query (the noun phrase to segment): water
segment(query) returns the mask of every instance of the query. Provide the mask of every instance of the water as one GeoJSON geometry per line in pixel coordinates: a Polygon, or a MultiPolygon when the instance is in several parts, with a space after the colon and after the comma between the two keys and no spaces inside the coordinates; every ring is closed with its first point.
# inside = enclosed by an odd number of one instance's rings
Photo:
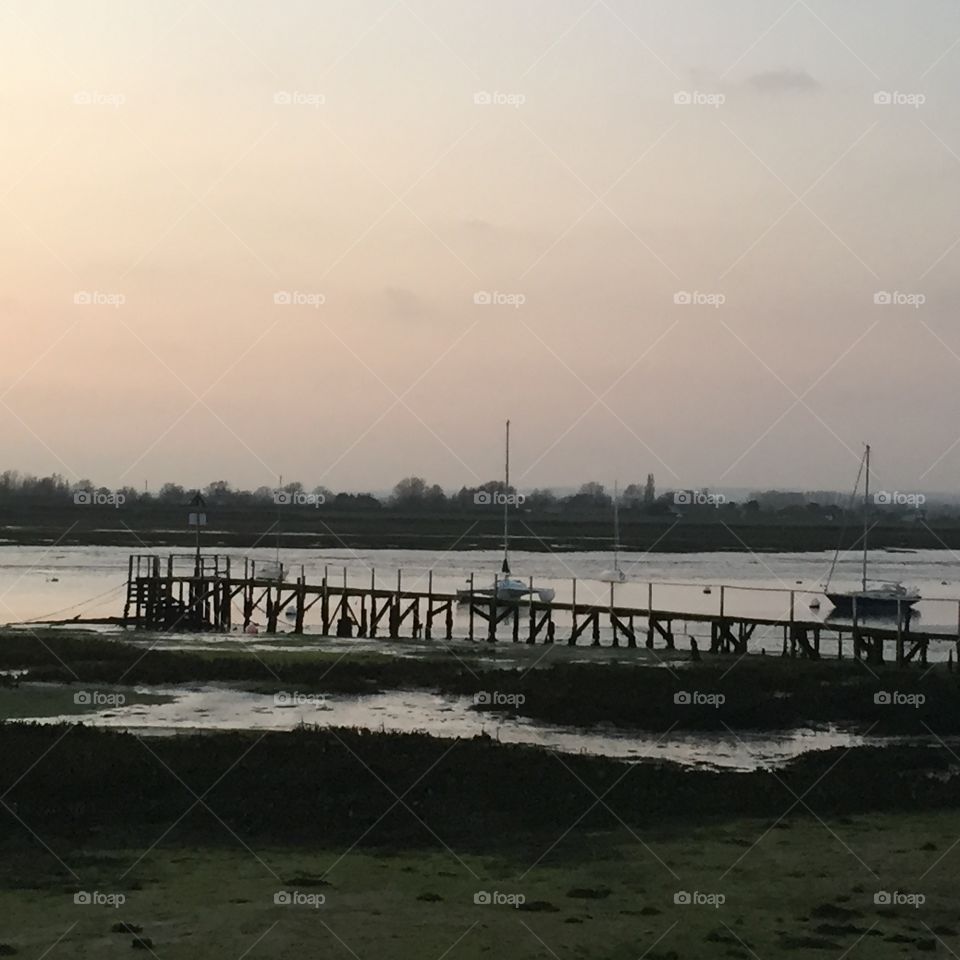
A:
{"type": "MultiPolygon", "coordinates": [[[[720,607],[720,584],[727,584],[724,601],[727,614],[760,617],[788,617],[792,590],[796,618],[825,621],[831,607],[823,597],[819,612],[808,609],[830,567],[833,553],[752,553],[622,554],[622,565],[631,581],[614,586],[617,605],[646,607],[649,581],[654,581],[653,600],[655,608],[718,614],[720,607]]],[[[25,547],[0,545],[0,619],[10,622],[45,617],[121,615],[129,549],[119,547],[25,547]]],[[[404,589],[426,591],[431,568],[435,592],[451,592],[463,587],[472,572],[477,588],[491,584],[500,565],[499,551],[348,550],[282,549],[280,558],[294,577],[302,566],[311,582],[320,582],[326,569],[332,583],[368,587],[374,570],[378,587],[393,587],[402,568],[404,589]]],[[[870,576],[879,580],[898,580],[918,587],[925,599],[917,605],[912,627],[956,632],[960,613],[960,564],[951,550],[930,550],[911,553],[873,551],[870,557],[870,576]]],[[[612,564],[607,552],[545,553],[518,552],[511,557],[514,574],[523,580],[533,577],[535,585],[554,588],[558,602],[572,600],[572,579],[577,578],[577,597],[580,602],[607,604],[611,587],[598,579],[612,564]]],[[[860,570],[859,554],[843,555],[833,582],[837,588],[855,587],[860,570]]],[[[780,649],[782,630],[772,628],[755,633],[752,650],[765,645],[771,653],[780,649]]],[[[677,631],[704,639],[704,626],[678,624],[677,631]]],[[[460,609],[455,622],[455,636],[467,636],[466,613],[460,609]]],[[[320,632],[318,606],[307,616],[306,631],[320,632]]],[[[247,556],[260,562],[274,559],[273,550],[252,550],[247,556]]],[[[947,644],[932,647],[931,657],[947,657],[947,644]]],[[[560,614],[556,619],[560,638],[568,621],[560,614]]],[[[235,570],[243,568],[243,555],[233,553],[235,570]]]]}
{"type": "Polygon", "coordinates": [[[857,746],[869,741],[855,734],[834,728],[822,730],[800,729],[778,733],[672,733],[664,735],[597,729],[587,730],[538,722],[525,717],[476,711],[472,699],[419,691],[399,691],[359,697],[330,695],[316,698],[252,693],[219,686],[110,688],[97,691],[102,699],[118,693],[124,697],[124,705],[91,710],[70,705],[69,689],[53,685],[25,683],[5,696],[18,707],[12,711],[19,721],[45,723],[75,722],[154,735],[193,731],[242,730],[267,731],[292,730],[301,723],[326,727],[350,727],[374,731],[425,732],[444,739],[487,735],[502,742],[532,745],[568,754],[586,754],[635,761],[662,759],[693,767],[743,771],[774,768],[807,751],[857,746]],[[54,710],[41,710],[38,704],[47,703],[56,695],[54,710]],[[30,701],[37,703],[37,716],[30,716],[30,701]]]}
{"type": "MultiPolygon", "coordinates": [[[[473,711],[470,701],[422,691],[393,692],[364,697],[329,697],[325,704],[278,708],[273,697],[212,686],[133,691],[124,707],[82,713],[63,704],[52,712],[37,709],[39,723],[60,719],[161,734],[184,730],[249,729],[291,729],[301,722],[375,730],[424,731],[439,737],[471,737],[483,733],[507,742],[532,744],[566,753],[585,753],[634,760],[662,758],[685,764],[744,770],[775,766],[808,750],[857,745],[865,740],[843,730],[797,730],[781,733],[671,734],[660,739],[654,734],[555,726],[509,715],[496,716],[473,711]]],[[[709,613],[719,612],[719,583],[728,584],[724,607],[729,614],[760,617],[787,616],[791,590],[798,618],[823,619],[830,606],[825,600],[818,615],[807,608],[829,570],[832,553],[723,553],[622,555],[622,566],[633,580],[615,587],[616,604],[646,606],[649,580],[656,582],[653,597],[655,607],[709,613]],[[757,592],[756,587],[775,588],[777,593],[757,592]]],[[[121,615],[129,550],[119,547],[38,547],[0,546],[0,619],[10,622],[49,617],[121,615]]],[[[435,592],[454,592],[473,572],[477,587],[492,582],[501,560],[498,552],[439,552],[407,550],[284,550],[280,557],[296,577],[302,564],[310,581],[319,582],[326,568],[331,581],[358,587],[368,585],[375,569],[378,587],[395,586],[398,567],[403,570],[403,588],[426,591],[428,571],[432,569],[435,592]]],[[[643,651],[513,645],[366,640],[339,640],[286,636],[250,638],[233,634],[224,636],[163,636],[160,644],[249,649],[308,648],[343,651],[363,649],[414,657],[445,650],[455,657],[463,650],[486,665],[531,667],[539,660],[617,658],[634,662],[648,655],[643,651]]],[[[871,576],[917,585],[925,599],[918,607],[914,626],[955,632],[960,593],[960,566],[951,551],[876,552],[871,555],[871,576]]],[[[515,575],[555,589],[559,601],[572,599],[572,578],[576,577],[578,601],[608,603],[611,587],[597,578],[612,565],[607,552],[573,553],[517,553],[512,557],[515,575]]],[[[856,586],[860,559],[852,555],[842,558],[834,585],[856,586]]],[[[751,647],[779,651],[782,632],[757,630],[751,647]]],[[[455,622],[455,637],[466,637],[466,614],[460,609],[455,622]]],[[[702,626],[680,624],[676,631],[703,636],[702,626]]],[[[306,630],[320,632],[317,610],[306,619],[306,630]]],[[[257,562],[274,559],[271,549],[249,553],[257,562]]],[[[931,647],[931,659],[947,656],[948,643],[931,647]]],[[[22,706],[6,715],[26,718],[32,710],[22,706]]],[[[158,639],[129,634],[128,639],[151,645],[158,639]]],[[[564,620],[559,616],[558,639],[565,639],[564,620]]],[[[35,685],[27,683],[19,689],[27,696],[35,685]]],[[[236,569],[242,569],[242,556],[234,553],[236,569]]]]}

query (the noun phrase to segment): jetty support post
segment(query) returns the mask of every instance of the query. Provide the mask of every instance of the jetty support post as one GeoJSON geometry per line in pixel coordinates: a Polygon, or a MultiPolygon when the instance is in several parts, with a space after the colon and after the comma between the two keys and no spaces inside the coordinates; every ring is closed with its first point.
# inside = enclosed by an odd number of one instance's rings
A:
{"type": "Polygon", "coordinates": [[[390,610],[389,619],[389,635],[391,639],[396,639],[399,637],[400,619],[400,613],[402,586],[402,571],[398,567],[397,574],[397,583],[395,596],[390,610]]]}
{"type": "Polygon", "coordinates": [[[647,606],[648,624],[646,642],[646,647],[651,650],[654,646],[654,630],[653,607],[653,583],[649,580],[647,595],[647,606]]]}
{"type": "Polygon", "coordinates": [[[474,642],[474,586],[475,576],[472,571],[469,578],[469,601],[468,624],[468,641],[474,642]]]}
{"type": "Polygon", "coordinates": [[[618,636],[618,631],[614,605],[614,583],[612,579],[609,585],[609,616],[612,633],[612,647],[619,647],[618,636]]]}
{"type": "MultiPolygon", "coordinates": [[[[574,576],[572,579],[572,609],[571,613],[572,619],[572,630],[569,642],[569,645],[575,645],[578,632],[577,597],[577,580],[574,576]]],[[[960,629],[958,629],[958,635],[960,635],[960,629]]]]}
{"type": "Polygon", "coordinates": [[[426,619],[424,627],[424,638],[428,640],[432,639],[433,603],[433,573],[432,569],[428,571],[428,590],[426,619]]]}
{"type": "Polygon", "coordinates": [[[329,570],[327,565],[325,565],[322,587],[321,616],[322,620],[322,632],[324,636],[329,636],[330,622],[329,599],[329,570]]]}
{"type": "Polygon", "coordinates": [[[532,575],[529,580],[529,588],[530,592],[529,597],[529,617],[527,643],[534,643],[536,632],[536,611],[533,598],[534,582],[532,575]]]}
{"type": "Polygon", "coordinates": [[[858,661],[861,659],[861,647],[859,629],[859,622],[857,596],[852,597],[852,618],[853,622],[852,637],[854,655],[854,659],[858,661]]]}
{"type": "Polygon", "coordinates": [[[303,633],[306,604],[306,579],[304,570],[301,567],[301,572],[297,581],[296,592],[296,613],[294,629],[294,633],[299,635],[303,633]]]}
{"type": "Polygon", "coordinates": [[[487,642],[496,642],[497,638],[496,634],[498,621],[497,600],[497,577],[494,573],[490,602],[489,607],[488,632],[487,642]]]}
{"type": "Polygon", "coordinates": [[[897,603],[897,624],[896,647],[896,664],[899,669],[903,666],[904,656],[904,647],[903,634],[902,603],[899,597],[897,603]]]}

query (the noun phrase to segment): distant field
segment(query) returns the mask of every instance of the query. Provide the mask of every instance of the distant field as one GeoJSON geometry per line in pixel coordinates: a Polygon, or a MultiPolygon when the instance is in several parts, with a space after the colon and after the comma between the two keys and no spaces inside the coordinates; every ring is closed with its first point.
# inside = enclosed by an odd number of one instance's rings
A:
{"type": "Polygon", "coordinates": [[[954,813],[867,817],[821,822],[805,813],[782,821],[738,820],[598,833],[566,832],[571,822],[551,821],[552,837],[538,845],[512,846],[505,836],[501,854],[483,857],[449,851],[358,853],[344,845],[243,849],[223,830],[224,848],[101,849],[90,839],[81,851],[57,850],[63,865],[41,850],[0,860],[0,943],[20,956],[129,957],[135,938],[149,938],[143,955],[180,960],[343,958],[414,960],[543,960],[550,957],[592,960],[678,960],[684,958],[858,957],[884,960],[927,953],[948,957],[959,949],[960,909],[955,894],[960,878],[960,853],[950,851],[960,825],[954,813]],[[120,906],[74,904],[76,892],[126,898],[120,906]],[[474,903],[481,892],[526,900],[523,907],[474,903]],[[877,894],[899,892],[905,902],[890,906],[876,903],[877,894]],[[300,904],[275,904],[281,891],[300,904]],[[110,932],[118,924],[130,924],[129,932],[110,932]],[[675,903],[685,893],[696,903],[675,903]]]}

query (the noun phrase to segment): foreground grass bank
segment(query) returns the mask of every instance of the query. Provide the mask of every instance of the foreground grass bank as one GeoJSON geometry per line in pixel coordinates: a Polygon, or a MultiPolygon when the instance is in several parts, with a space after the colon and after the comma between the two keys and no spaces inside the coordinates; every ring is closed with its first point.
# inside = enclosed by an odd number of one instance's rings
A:
{"type": "Polygon", "coordinates": [[[455,847],[478,852],[497,850],[503,837],[539,842],[553,834],[558,824],[577,824],[580,829],[601,830],[623,825],[639,830],[669,822],[693,823],[734,816],[778,818],[785,810],[803,810],[799,796],[826,817],[960,808],[960,779],[955,775],[956,753],[947,745],[841,748],[804,754],[776,771],[735,772],[685,768],[667,761],[631,764],[608,758],[560,754],[534,747],[499,743],[489,738],[438,740],[426,734],[366,733],[341,728],[301,729],[286,733],[239,732],[150,737],[78,726],[8,724],[0,724],[0,795],[20,816],[0,838],[0,848],[32,847],[38,834],[51,844],[74,844],[77,837],[89,837],[106,846],[131,846],[161,833],[172,842],[206,844],[223,829],[250,845],[358,843],[367,848],[390,846],[455,847]]]}
{"type": "Polygon", "coordinates": [[[551,957],[614,960],[701,958],[846,957],[885,960],[931,953],[947,957],[958,950],[960,857],[948,851],[958,825],[954,814],[909,814],[821,821],[808,814],[777,823],[740,818],[698,826],[651,826],[644,831],[566,832],[572,824],[559,818],[541,843],[513,847],[505,836],[499,853],[483,856],[442,849],[430,852],[395,849],[364,853],[343,846],[241,847],[223,830],[224,846],[145,849],[158,838],[146,835],[136,847],[61,849],[61,864],[49,856],[9,856],[0,861],[0,952],[22,956],[126,957],[138,941],[145,954],[172,960],[209,960],[240,957],[300,960],[304,957],[532,960],[551,957]]]}

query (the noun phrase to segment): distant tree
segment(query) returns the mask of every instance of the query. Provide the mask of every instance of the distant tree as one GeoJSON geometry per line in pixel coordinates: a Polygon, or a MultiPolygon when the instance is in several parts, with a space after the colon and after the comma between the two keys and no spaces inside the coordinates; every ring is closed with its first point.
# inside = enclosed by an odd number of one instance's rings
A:
{"type": "Polygon", "coordinates": [[[425,478],[413,476],[402,479],[394,486],[392,494],[392,502],[401,506],[411,506],[422,505],[425,501],[428,487],[425,478]]]}
{"type": "Polygon", "coordinates": [[[549,489],[540,489],[538,488],[531,491],[526,497],[524,505],[529,509],[536,511],[554,509],[557,505],[557,499],[554,493],[549,489]]]}
{"type": "Polygon", "coordinates": [[[447,498],[443,489],[438,484],[434,484],[425,490],[424,495],[425,503],[429,506],[436,508],[446,504],[447,498]]]}
{"type": "Polygon", "coordinates": [[[168,482],[162,485],[157,498],[162,502],[183,504],[187,502],[188,498],[186,491],[181,485],[168,482]]]}
{"type": "Polygon", "coordinates": [[[647,476],[646,482],[644,490],[643,499],[645,504],[652,504],[656,501],[655,482],[654,474],[650,473],[647,476]]]}

